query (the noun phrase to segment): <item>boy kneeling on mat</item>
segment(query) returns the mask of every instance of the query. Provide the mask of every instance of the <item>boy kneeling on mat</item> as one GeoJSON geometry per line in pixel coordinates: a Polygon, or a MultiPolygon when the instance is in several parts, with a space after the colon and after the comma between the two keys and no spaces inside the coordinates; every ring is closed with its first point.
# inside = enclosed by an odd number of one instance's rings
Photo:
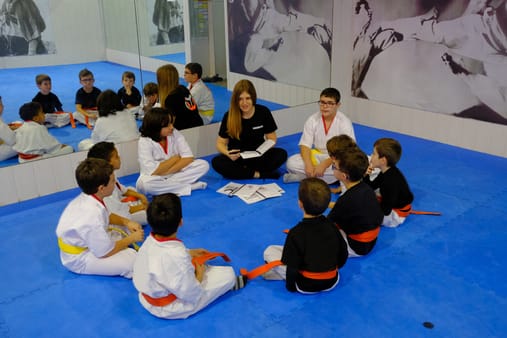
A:
{"type": "Polygon", "coordinates": [[[272,245],[267,248],[264,253],[264,259],[268,264],[281,259],[281,265],[277,266],[263,275],[264,279],[277,280],[285,279],[287,290],[308,294],[331,290],[339,283],[339,270],[345,263],[348,257],[347,245],[335,224],[321,214],[327,209],[331,196],[330,190],[326,182],[317,178],[306,178],[301,181],[298,193],[298,203],[303,212],[304,218],[294,227],[288,233],[284,246],[272,245]]]}
{"type": "MultiPolygon", "coordinates": [[[[181,201],[179,197],[171,192],[154,197],[147,210],[148,222],[153,231],[140,248],[134,267],[133,280],[134,286],[139,292],[139,299],[143,307],[156,317],[168,319],[179,319],[186,318],[196,313],[227,292],[244,287],[247,279],[243,276],[236,276],[232,267],[228,266],[213,266],[204,264],[203,256],[213,258],[217,256],[204,249],[187,249],[181,240],[177,238],[177,229],[183,224],[181,201]]],[[[225,260],[229,259],[225,255],[225,260]]]]}

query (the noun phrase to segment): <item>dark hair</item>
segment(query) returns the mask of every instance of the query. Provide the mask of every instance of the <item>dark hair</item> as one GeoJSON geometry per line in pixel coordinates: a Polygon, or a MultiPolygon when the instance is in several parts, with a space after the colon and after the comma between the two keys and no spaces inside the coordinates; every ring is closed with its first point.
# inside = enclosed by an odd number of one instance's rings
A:
{"type": "Polygon", "coordinates": [[[152,82],[147,82],[143,88],[143,92],[145,96],[156,94],[158,95],[158,86],[156,83],[152,82]]]}
{"type": "Polygon", "coordinates": [[[133,79],[135,82],[135,74],[133,72],[129,71],[125,71],[124,73],[123,71],[122,77],[122,81],[125,78],[133,79]]]}
{"type": "Polygon", "coordinates": [[[81,80],[83,77],[90,76],[90,75],[93,76],[93,73],[89,70],[86,68],[82,69],[79,73],[79,79],[81,80]]]}
{"type": "Polygon", "coordinates": [[[110,89],[108,89],[101,92],[97,98],[97,105],[98,113],[99,117],[105,117],[109,115],[115,115],[117,111],[122,111],[124,108],[120,98],[117,93],[110,89]]]}
{"type": "Polygon", "coordinates": [[[342,153],[338,162],[339,166],[339,170],[347,175],[349,181],[354,182],[361,180],[365,174],[369,165],[368,157],[365,153],[358,148],[356,148],[346,152],[342,153]]]}
{"type": "Polygon", "coordinates": [[[322,180],[318,178],[312,177],[303,179],[300,183],[298,191],[298,198],[301,202],[303,206],[304,211],[308,214],[313,216],[317,216],[322,214],[327,208],[329,204],[331,198],[331,194],[330,189],[327,183],[322,180]]]}
{"type": "Polygon", "coordinates": [[[332,98],[337,102],[335,103],[340,103],[341,96],[339,91],[335,88],[330,87],[325,89],[320,93],[320,97],[325,97],[332,98]]]}
{"type": "Polygon", "coordinates": [[[374,148],[375,148],[380,158],[385,157],[387,161],[387,166],[394,166],[399,160],[401,158],[402,150],[401,144],[396,140],[391,138],[382,138],[377,140],[374,144],[374,148]]]}
{"type": "Polygon", "coordinates": [[[97,193],[99,187],[102,185],[106,186],[109,183],[110,177],[114,170],[113,166],[107,161],[102,159],[94,158],[87,158],[79,164],[75,171],[75,175],[78,185],[84,193],[89,195],[97,193]]]}
{"type": "Polygon", "coordinates": [[[182,218],[182,209],[180,197],[172,193],[167,193],[160,195],[154,196],[147,209],[147,220],[151,227],[153,233],[164,236],[168,236],[174,234],[177,230],[182,218]]]}
{"type": "Polygon", "coordinates": [[[105,160],[109,162],[111,158],[114,151],[116,150],[115,145],[113,142],[109,142],[103,141],[97,143],[90,148],[87,154],[87,158],[96,158],[105,160]]]}
{"type": "Polygon", "coordinates": [[[50,81],[51,83],[51,79],[49,75],[45,74],[40,74],[36,76],[35,80],[37,85],[41,85],[43,81],[50,81]]]}
{"type": "Polygon", "coordinates": [[[42,108],[41,104],[38,102],[30,102],[23,104],[19,109],[19,117],[25,121],[33,120],[34,117],[38,115],[42,108]]]}
{"type": "Polygon", "coordinates": [[[329,156],[338,159],[342,153],[348,151],[357,147],[357,145],[354,139],[348,135],[344,134],[333,137],[327,141],[326,146],[329,156]]]}
{"type": "Polygon", "coordinates": [[[170,113],[168,109],[162,108],[151,108],[145,115],[143,119],[142,124],[140,128],[141,136],[151,138],[153,141],[158,142],[160,141],[160,133],[161,129],[165,127],[174,122],[174,116],[170,113]]]}
{"type": "Polygon", "coordinates": [[[193,62],[186,64],[185,67],[187,69],[192,73],[190,74],[197,74],[198,78],[200,79],[202,76],[202,66],[198,63],[193,62]]]}

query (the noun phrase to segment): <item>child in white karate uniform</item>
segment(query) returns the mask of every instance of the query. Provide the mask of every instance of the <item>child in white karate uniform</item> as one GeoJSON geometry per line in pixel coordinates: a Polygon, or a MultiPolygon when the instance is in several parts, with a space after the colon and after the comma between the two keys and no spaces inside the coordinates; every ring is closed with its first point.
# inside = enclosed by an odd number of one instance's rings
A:
{"type": "Polygon", "coordinates": [[[213,266],[199,263],[192,259],[210,252],[204,249],[187,249],[181,240],[177,238],[177,231],[182,222],[182,210],[180,198],[174,194],[169,193],[154,197],[148,208],[148,221],[153,231],[140,248],[134,265],[133,280],[134,286],[139,293],[138,297],[142,306],[154,316],[167,319],[177,319],[186,318],[196,313],[227,292],[244,287],[247,279],[243,276],[236,276],[232,266],[213,266]]]}
{"type": "Polygon", "coordinates": [[[111,90],[105,90],[99,94],[97,101],[98,114],[98,118],[95,122],[91,136],[91,139],[85,139],[80,142],[77,148],[81,151],[90,149],[96,143],[103,141],[107,141],[117,143],[130,141],[138,139],[139,135],[137,124],[134,117],[121,103],[119,95],[111,90]]]}
{"type": "MultiPolygon", "coordinates": [[[[148,206],[148,201],[145,195],[141,194],[131,187],[124,187],[117,179],[115,183],[115,188],[111,196],[104,198],[105,205],[110,211],[122,216],[133,220],[141,224],[147,224],[146,214],[146,210],[148,206]]],[[[121,160],[118,152],[113,142],[99,142],[92,147],[88,152],[87,158],[99,158],[105,160],[111,164],[116,171],[121,168],[121,160]]]]}
{"type": "Polygon", "coordinates": [[[2,102],[1,95],[0,97],[0,161],[8,159],[17,155],[17,153],[12,147],[15,143],[16,138],[13,129],[3,121],[2,116],[4,107],[2,102]]]}
{"type": "Polygon", "coordinates": [[[20,163],[45,158],[72,153],[73,149],[71,146],[60,143],[56,138],[49,134],[48,129],[44,126],[45,116],[41,104],[37,102],[30,102],[20,106],[19,115],[24,121],[23,125],[16,130],[16,142],[12,149],[18,152],[18,158],[20,163]]]}
{"type": "Polygon", "coordinates": [[[170,192],[183,196],[190,195],[192,190],[205,189],[208,184],[198,180],[209,171],[209,163],[201,159],[195,159],[189,146],[184,137],[173,125],[175,118],[166,108],[153,108],[145,115],[141,128],[141,134],[138,145],[138,157],[140,165],[140,176],[137,181],[136,186],[137,190],[145,194],[158,195],[170,192]]]}
{"type": "Polygon", "coordinates": [[[104,203],[104,198],[111,195],[115,187],[114,167],[103,159],[89,158],[79,164],[75,173],[77,183],[83,192],[70,202],[63,212],[59,220],[56,232],[60,249],[60,258],[63,265],[72,272],[80,274],[115,276],[119,275],[131,279],[133,266],[136,256],[136,250],[127,247],[136,242],[143,241],[144,233],[140,224],[109,211],[104,203]],[[112,239],[111,235],[107,230],[110,224],[124,226],[129,230],[130,234],[119,240],[112,239]]]}

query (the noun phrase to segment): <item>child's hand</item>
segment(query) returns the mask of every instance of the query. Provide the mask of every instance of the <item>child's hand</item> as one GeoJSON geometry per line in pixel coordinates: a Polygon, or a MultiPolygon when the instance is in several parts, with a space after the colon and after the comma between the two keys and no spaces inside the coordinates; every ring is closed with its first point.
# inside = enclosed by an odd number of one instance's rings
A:
{"type": "Polygon", "coordinates": [[[130,220],[129,220],[124,224],[131,232],[142,231],[142,226],[137,222],[130,220]]]}
{"type": "Polygon", "coordinates": [[[129,206],[129,213],[132,214],[133,214],[140,211],[148,209],[146,208],[148,207],[143,204],[136,204],[138,205],[133,205],[129,206]]]}
{"type": "Polygon", "coordinates": [[[148,200],[146,196],[140,193],[139,192],[137,197],[138,197],[142,204],[145,208],[145,209],[147,208],[149,204],[148,200]]]}
{"type": "Polygon", "coordinates": [[[372,166],[368,166],[367,170],[365,174],[365,176],[367,176],[371,174],[373,172],[374,168],[372,166]]]}
{"type": "Polygon", "coordinates": [[[144,230],[141,228],[140,230],[134,231],[128,236],[131,237],[132,241],[132,243],[136,242],[140,242],[144,240],[144,230]]]}
{"type": "Polygon", "coordinates": [[[204,264],[200,264],[196,263],[195,266],[195,273],[196,279],[200,282],[202,282],[205,270],[205,266],[204,264]]]}

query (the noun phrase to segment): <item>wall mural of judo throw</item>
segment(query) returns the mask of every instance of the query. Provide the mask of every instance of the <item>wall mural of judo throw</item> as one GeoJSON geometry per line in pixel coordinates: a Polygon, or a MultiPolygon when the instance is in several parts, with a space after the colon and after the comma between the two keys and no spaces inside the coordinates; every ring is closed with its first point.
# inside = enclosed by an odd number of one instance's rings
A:
{"type": "Polygon", "coordinates": [[[332,38],[332,20],[333,0],[318,0],[314,1],[294,0],[228,0],[228,27],[230,71],[279,82],[317,89],[329,86],[330,80],[330,73],[332,38]]]}
{"type": "Polygon", "coordinates": [[[356,2],[353,9],[354,23],[353,55],[351,92],[353,96],[431,111],[507,125],[507,0],[362,0],[356,2]]]}
{"type": "Polygon", "coordinates": [[[37,1],[29,0],[4,0],[0,6],[0,56],[16,56],[25,55],[50,54],[56,54],[55,44],[52,40],[52,34],[49,23],[49,0],[41,0],[37,1]]]}

